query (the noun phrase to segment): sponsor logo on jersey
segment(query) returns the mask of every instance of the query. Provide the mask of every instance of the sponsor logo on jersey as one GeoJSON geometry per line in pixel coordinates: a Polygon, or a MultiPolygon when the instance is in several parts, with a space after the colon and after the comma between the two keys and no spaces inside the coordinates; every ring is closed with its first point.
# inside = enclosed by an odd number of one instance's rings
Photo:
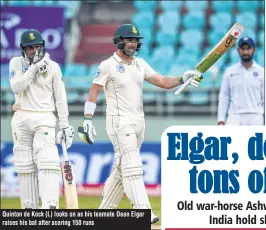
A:
{"type": "Polygon", "coordinates": [[[39,72],[42,76],[45,80],[48,75],[48,70],[45,64],[44,66],[40,67],[39,72]]]}
{"type": "Polygon", "coordinates": [[[240,73],[234,73],[230,74],[231,77],[236,75],[240,75],[240,73]]]}

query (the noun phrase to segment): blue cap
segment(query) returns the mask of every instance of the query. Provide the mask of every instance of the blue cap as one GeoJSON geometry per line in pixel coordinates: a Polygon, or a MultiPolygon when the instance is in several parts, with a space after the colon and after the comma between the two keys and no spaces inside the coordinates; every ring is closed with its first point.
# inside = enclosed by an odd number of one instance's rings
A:
{"type": "Polygon", "coordinates": [[[246,44],[250,46],[251,47],[255,48],[255,43],[253,39],[249,37],[244,37],[240,39],[238,45],[238,47],[240,47],[244,44],[246,44]]]}

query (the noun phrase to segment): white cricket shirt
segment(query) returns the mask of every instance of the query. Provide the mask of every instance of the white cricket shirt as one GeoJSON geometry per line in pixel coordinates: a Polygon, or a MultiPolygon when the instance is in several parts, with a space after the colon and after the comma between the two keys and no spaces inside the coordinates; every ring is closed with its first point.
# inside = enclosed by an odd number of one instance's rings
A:
{"type": "Polygon", "coordinates": [[[104,87],[104,91],[107,105],[106,114],[107,116],[112,115],[124,116],[129,118],[140,117],[144,117],[143,106],[143,81],[148,78],[156,74],[156,72],[141,58],[133,57],[133,60],[131,64],[124,62],[115,52],[114,55],[102,62],[99,66],[95,77],[92,83],[98,84],[104,87]]]}
{"type": "Polygon", "coordinates": [[[60,128],[68,127],[68,114],[69,116],[66,94],[65,87],[61,71],[59,65],[55,62],[49,59],[48,63],[47,74],[40,74],[38,71],[36,66],[32,65],[31,66],[27,65],[23,57],[15,57],[10,60],[9,71],[9,75],[11,88],[15,95],[15,103],[12,108],[16,111],[21,110],[27,111],[42,112],[51,112],[57,109],[59,120],[59,124],[60,128]]]}
{"type": "Polygon", "coordinates": [[[264,83],[265,79],[264,72],[264,68],[260,67],[254,60],[252,65],[248,70],[239,62],[232,66],[227,69],[224,74],[221,87],[219,96],[218,115],[218,121],[225,121],[227,115],[232,114],[254,113],[259,114],[264,114],[264,83]]]}

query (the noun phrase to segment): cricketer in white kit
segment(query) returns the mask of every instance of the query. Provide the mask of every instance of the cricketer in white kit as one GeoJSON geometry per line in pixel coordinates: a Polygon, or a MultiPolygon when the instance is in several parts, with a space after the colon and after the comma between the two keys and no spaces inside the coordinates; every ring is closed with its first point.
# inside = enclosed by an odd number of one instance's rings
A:
{"type": "Polygon", "coordinates": [[[255,44],[252,38],[248,37],[244,37],[239,40],[238,47],[238,51],[241,61],[233,65],[227,69],[224,74],[219,96],[218,113],[218,125],[236,125],[234,126],[243,125],[264,125],[264,116],[265,104],[264,100],[265,90],[264,82],[265,82],[264,68],[258,65],[253,59],[255,51],[255,44]]]}
{"type": "MultiPolygon", "coordinates": [[[[117,51],[109,58],[101,63],[98,69],[94,80],[89,92],[88,100],[85,104],[84,113],[85,117],[83,123],[79,127],[78,131],[80,139],[88,143],[93,144],[96,133],[95,129],[92,123],[92,117],[96,108],[96,102],[99,92],[104,88],[107,107],[106,112],[106,131],[113,145],[114,151],[114,164],[111,174],[105,184],[102,196],[102,201],[99,207],[101,209],[117,208],[124,192],[135,209],[151,209],[143,179],[143,168],[140,153],[140,149],[144,139],[145,123],[143,108],[143,84],[144,80],[159,87],[170,89],[182,84],[189,79],[192,78],[191,84],[197,88],[202,77],[197,75],[196,71],[187,71],[183,76],[178,78],[170,77],[164,77],[156,72],[141,58],[137,58],[133,56],[135,51],[139,51],[142,43],[138,40],[143,38],[135,26],[130,24],[122,24],[116,31],[113,40],[117,47],[117,51]]],[[[157,223],[159,218],[151,212],[151,223],[157,223]]]]}
{"type": "Polygon", "coordinates": [[[21,207],[25,209],[35,209],[40,208],[39,203],[39,197],[41,200],[42,208],[47,209],[53,209],[58,208],[59,202],[59,190],[60,164],[58,150],[55,143],[61,143],[63,137],[65,141],[68,149],[72,144],[74,133],[74,128],[68,124],[68,114],[69,116],[65,87],[61,71],[59,65],[49,58],[49,54],[45,52],[45,43],[39,31],[35,30],[26,30],[21,37],[21,48],[22,56],[10,59],[9,73],[11,88],[15,95],[15,103],[13,106],[14,114],[11,122],[14,145],[13,151],[14,155],[14,164],[19,180],[21,207]],[[56,138],[55,133],[57,119],[53,113],[57,109],[59,120],[59,131],[56,138]]]}

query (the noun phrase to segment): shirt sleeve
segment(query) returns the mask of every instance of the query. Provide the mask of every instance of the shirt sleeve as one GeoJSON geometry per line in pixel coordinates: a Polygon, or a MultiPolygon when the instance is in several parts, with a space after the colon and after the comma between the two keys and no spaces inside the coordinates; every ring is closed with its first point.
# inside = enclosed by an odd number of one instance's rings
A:
{"type": "Polygon", "coordinates": [[[110,70],[108,64],[106,62],[102,62],[99,66],[95,74],[95,76],[93,82],[93,83],[98,84],[102,86],[105,86],[108,81],[110,77],[110,70]]]}
{"type": "Polygon", "coordinates": [[[264,108],[265,104],[265,81],[264,68],[262,74],[263,77],[261,83],[261,95],[262,105],[264,108]]]}
{"type": "Polygon", "coordinates": [[[142,59],[142,62],[144,66],[144,75],[145,73],[144,79],[146,79],[158,73],[146,62],[146,61],[142,59]]]}
{"type": "Polygon", "coordinates": [[[23,75],[22,68],[22,64],[20,60],[16,58],[12,58],[10,61],[9,66],[9,75],[10,83],[12,91],[16,94],[18,94],[24,91],[32,81],[34,79],[37,68],[35,65],[31,65],[25,73],[23,75]]]}
{"type": "Polygon", "coordinates": [[[68,119],[69,114],[67,101],[65,85],[63,79],[62,73],[58,64],[55,65],[53,80],[53,86],[55,102],[56,107],[59,119],[59,127],[60,129],[65,128],[69,126],[68,119]]]}
{"type": "Polygon", "coordinates": [[[223,78],[219,95],[218,112],[218,122],[223,121],[221,122],[225,122],[227,114],[229,108],[230,98],[230,86],[229,81],[230,75],[227,70],[224,74],[223,78]]]}

